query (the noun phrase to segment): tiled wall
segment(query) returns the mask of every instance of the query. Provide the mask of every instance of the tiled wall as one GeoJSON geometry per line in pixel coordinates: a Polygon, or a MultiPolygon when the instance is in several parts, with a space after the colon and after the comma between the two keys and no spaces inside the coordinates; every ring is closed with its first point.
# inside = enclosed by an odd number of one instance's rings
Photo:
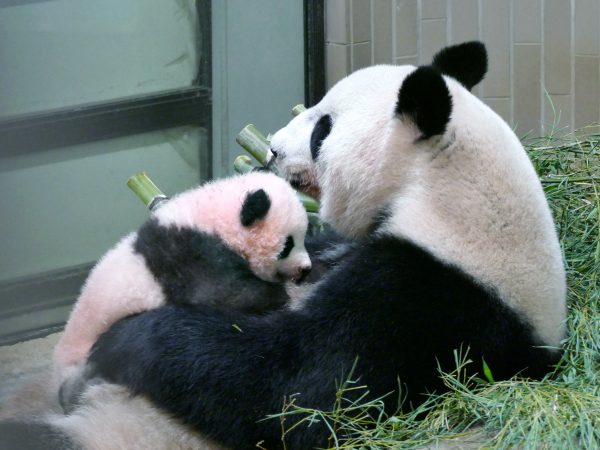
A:
{"type": "Polygon", "coordinates": [[[445,45],[476,39],[486,43],[489,54],[489,70],[485,81],[473,91],[518,130],[519,135],[547,133],[555,126],[567,130],[578,129],[600,121],[600,0],[326,0],[327,60],[327,82],[329,86],[356,69],[375,63],[422,64],[429,62],[436,51],[445,45]]]}

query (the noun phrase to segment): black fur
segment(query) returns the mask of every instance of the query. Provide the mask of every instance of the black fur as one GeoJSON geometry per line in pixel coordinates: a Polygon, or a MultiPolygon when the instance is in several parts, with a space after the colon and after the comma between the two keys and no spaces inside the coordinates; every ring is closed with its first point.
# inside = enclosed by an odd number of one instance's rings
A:
{"type": "Polygon", "coordinates": [[[140,228],[134,247],[135,251],[143,256],[148,267],[163,289],[168,302],[209,305],[219,308],[239,310],[252,313],[260,313],[283,306],[289,299],[281,283],[272,283],[259,279],[252,272],[247,261],[224,244],[218,237],[187,228],[167,227],[160,226],[156,219],[150,219],[140,228]]]}
{"type": "MultiPolygon", "coordinates": [[[[246,313],[263,314],[287,304],[290,299],[282,285],[261,281],[254,276],[250,277],[247,263],[215,237],[187,229],[167,228],[161,227],[154,219],[150,219],[139,231],[135,247],[145,260],[167,295],[167,302],[228,310],[239,310],[246,313]]],[[[331,231],[326,231],[305,239],[305,246],[312,263],[312,269],[300,284],[311,284],[320,281],[323,276],[342,262],[353,245],[350,241],[331,231]]],[[[81,406],[81,395],[91,385],[104,382],[101,378],[97,378],[88,364],[80,374],[65,381],[59,388],[59,401],[65,413],[69,414],[81,406]]]]}
{"type": "Polygon", "coordinates": [[[240,219],[243,226],[247,227],[264,218],[270,209],[271,202],[267,194],[262,188],[256,191],[248,193],[243,203],[240,213],[240,219]]]}
{"type": "MultiPolygon", "coordinates": [[[[266,415],[281,411],[284,399],[294,394],[298,405],[329,410],[335,402],[336,383],[345,377],[358,356],[355,374],[369,389],[369,399],[398,391],[398,378],[404,387],[405,410],[423,401],[425,392],[442,391],[444,387],[437,374],[438,365],[447,372],[455,368],[454,349],[470,347],[468,373],[481,373],[483,358],[498,381],[519,373],[540,378],[559,357],[547,349],[537,348],[529,325],[525,323],[492,292],[455,267],[445,264],[414,244],[391,237],[381,237],[361,244],[354,244],[337,269],[330,271],[301,311],[281,310],[265,316],[248,316],[238,312],[170,305],[119,322],[100,338],[89,357],[92,373],[127,386],[132,392],[147,395],[158,405],[199,431],[229,448],[254,449],[257,442],[270,450],[282,448],[280,420],[262,420],[266,415]]],[[[308,430],[303,424],[286,436],[287,449],[307,449],[327,446],[328,431],[322,423],[313,423],[308,430]]],[[[397,393],[385,397],[387,412],[394,412],[397,407],[397,393]]],[[[299,417],[294,415],[284,423],[288,429],[299,417]]]]}
{"type": "Polygon", "coordinates": [[[315,283],[321,280],[325,274],[341,264],[350,253],[355,243],[329,229],[327,229],[314,235],[307,236],[305,240],[305,247],[311,259],[312,268],[308,275],[302,281],[302,283],[315,283]]]}
{"type": "Polygon", "coordinates": [[[487,52],[484,44],[477,41],[472,41],[444,48],[434,56],[432,65],[437,68],[444,74],[451,76],[457,80],[470,90],[482,80],[487,72],[488,64],[487,52]]]}
{"type": "Polygon", "coordinates": [[[452,111],[452,99],[445,82],[439,71],[435,68],[430,66],[421,66],[406,77],[400,89],[396,106],[396,113],[401,117],[407,117],[414,122],[422,134],[421,138],[426,139],[432,136],[444,133],[452,111]]]}
{"type": "Polygon", "coordinates": [[[295,244],[292,236],[288,236],[285,242],[283,250],[282,250],[278,256],[278,259],[284,259],[289,256],[289,255],[293,249],[295,244]]]}
{"type": "Polygon", "coordinates": [[[322,143],[330,133],[333,125],[332,120],[330,115],[324,115],[316,123],[311,135],[310,142],[310,149],[313,160],[317,160],[322,143]]]}
{"type": "Polygon", "coordinates": [[[369,228],[369,235],[371,235],[378,231],[381,226],[388,222],[392,214],[392,210],[388,207],[384,207],[376,214],[369,228]]]}

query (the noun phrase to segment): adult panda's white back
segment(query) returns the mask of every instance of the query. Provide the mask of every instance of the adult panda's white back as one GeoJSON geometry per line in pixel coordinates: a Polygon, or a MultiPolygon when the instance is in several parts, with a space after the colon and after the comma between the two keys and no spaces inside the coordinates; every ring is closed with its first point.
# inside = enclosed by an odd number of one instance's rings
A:
{"type": "Polygon", "coordinates": [[[566,284],[561,252],[551,214],[540,182],[530,161],[515,134],[497,114],[453,79],[445,77],[453,99],[453,113],[446,132],[434,148],[428,149],[430,161],[425,161],[418,170],[419,176],[414,184],[396,197],[391,205],[390,221],[382,230],[405,236],[426,248],[439,257],[457,265],[482,282],[497,289],[501,297],[513,308],[526,316],[543,342],[557,347],[564,335],[566,284]]]}

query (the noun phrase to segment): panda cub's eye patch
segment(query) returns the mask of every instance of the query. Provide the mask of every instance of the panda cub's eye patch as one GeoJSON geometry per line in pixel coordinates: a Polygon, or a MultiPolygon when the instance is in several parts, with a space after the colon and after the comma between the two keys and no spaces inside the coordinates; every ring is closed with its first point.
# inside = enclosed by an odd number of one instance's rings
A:
{"type": "Polygon", "coordinates": [[[288,236],[285,242],[283,250],[282,250],[278,256],[278,259],[283,259],[287,257],[291,252],[295,244],[292,236],[288,236]]]}
{"type": "Polygon", "coordinates": [[[312,132],[310,140],[310,149],[313,160],[317,160],[322,143],[330,133],[332,128],[332,120],[330,115],[323,115],[317,122],[312,132]]]}

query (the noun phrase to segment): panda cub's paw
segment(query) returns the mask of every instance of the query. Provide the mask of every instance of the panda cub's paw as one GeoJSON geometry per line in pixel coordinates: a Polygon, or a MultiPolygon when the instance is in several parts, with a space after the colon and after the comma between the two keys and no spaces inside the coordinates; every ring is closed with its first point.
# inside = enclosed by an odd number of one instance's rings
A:
{"type": "Polygon", "coordinates": [[[93,375],[95,371],[92,363],[88,363],[82,365],[77,371],[63,382],[60,387],[58,392],[59,402],[66,416],[70,414],[81,405],[82,396],[86,389],[90,386],[105,382],[103,379],[93,375]]]}

